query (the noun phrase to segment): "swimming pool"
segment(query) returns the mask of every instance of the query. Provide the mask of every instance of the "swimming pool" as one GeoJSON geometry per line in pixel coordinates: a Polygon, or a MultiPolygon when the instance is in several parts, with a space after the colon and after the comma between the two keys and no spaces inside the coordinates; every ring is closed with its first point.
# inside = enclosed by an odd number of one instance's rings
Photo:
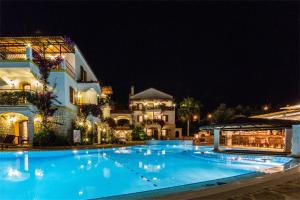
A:
{"type": "Polygon", "coordinates": [[[188,144],[169,142],[164,143],[154,143],[150,145],[133,146],[124,148],[98,149],[88,150],[80,150],[25,152],[0,152],[0,199],[89,199],[113,196],[160,189],[202,182],[260,172],[267,169],[275,167],[281,167],[293,159],[286,157],[238,155],[229,155],[212,152],[212,147],[198,147],[188,144]]]}

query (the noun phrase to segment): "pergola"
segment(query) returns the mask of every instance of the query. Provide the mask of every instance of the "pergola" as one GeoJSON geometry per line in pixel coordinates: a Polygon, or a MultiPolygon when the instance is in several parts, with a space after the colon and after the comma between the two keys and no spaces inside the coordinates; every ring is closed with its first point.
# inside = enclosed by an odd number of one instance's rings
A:
{"type": "Polygon", "coordinates": [[[299,130],[300,121],[292,120],[273,119],[255,118],[239,117],[228,121],[224,123],[214,124],[199,127],[200,130],[209,130],[213,131],[214,135],[214,150],[219,151],[219,145],[220,131],[251,131],[272,130],[285,129],[286,133],[285,139],[288,143],[285,148],[292,148],[292,154],[299,156],[298,150],[299,146],[298,141],[300,139],[299,130]]]}
{"type": "Polygon", "coordinates": [[[74,53],[74,46],[70,40],[70,39],[59,36],[37,36],[35,37],[0,37],[0,53],[13,54],[22,54],[25,52],[25,48],[29,46],[31,46],[33,50],[37,51],[41,48],[45,53],[49,54],[74,53]]]}
{"type": "Polygon", "coordinates": [[[257,130],[270,129],[274,129],[291,128],[292,126],[293,125],[300,124],[300,121],[292,120],[272,119],[258,118],[254,118],[240,117],[228,121],[224,123],[214,124],[199,127],[200,130],[212,130],[216,129],[227,130],[257,130]]]}

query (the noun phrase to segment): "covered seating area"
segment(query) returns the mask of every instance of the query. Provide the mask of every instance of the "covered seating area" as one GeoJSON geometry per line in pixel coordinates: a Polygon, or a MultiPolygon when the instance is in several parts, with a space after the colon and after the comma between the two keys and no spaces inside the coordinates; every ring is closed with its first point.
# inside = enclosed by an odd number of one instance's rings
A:
{"type": "Polygon", "coordinates": [[[221,146],[224,149],[245,149],[257,151],[266,151],[287,152],[291,152],[292,146],[293,126],[296,126],[300,124],[300,121],[291,120],[273,119],[249,118],[243,117],[239,117],[221,124],[213,124],[205,126],[200,127],[199,133],[195,135],[194,142],[196,145],[198,140],[201,145],[201,141],[205,141],[213,136],[213,140],[209,139],[209,143],[206,144],[214,145],[215,150],[219,151],[221,146]]]}

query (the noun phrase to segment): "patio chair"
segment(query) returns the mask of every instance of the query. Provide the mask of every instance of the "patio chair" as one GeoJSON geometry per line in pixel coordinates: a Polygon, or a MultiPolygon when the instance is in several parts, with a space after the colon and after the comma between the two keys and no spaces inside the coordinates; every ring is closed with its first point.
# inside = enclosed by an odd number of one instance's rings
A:
{"type": "Polygon", "coordinates": [[[7,149],[9,145],[14,145],[15,135],[6,135],[3,141],[0,143],[2,151],[4,149],[4,145],[7,149]]]}
{"type": "Polygon", "coordinates": [[[117,138],[117,143],[122,144],[126,144],[127,143],[127,139],[125,138],[117,138]]]}

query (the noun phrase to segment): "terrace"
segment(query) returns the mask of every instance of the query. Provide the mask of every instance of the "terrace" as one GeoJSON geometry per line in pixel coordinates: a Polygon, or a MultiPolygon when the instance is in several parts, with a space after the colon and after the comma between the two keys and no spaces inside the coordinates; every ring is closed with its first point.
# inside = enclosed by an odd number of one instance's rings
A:
{"type": "Polygon", "coordinates": [[[63,71],[67,73],[71,77],[75,80],[75,66],[74,59],[72,55],[75,51],[74,47],[70,44],[66,38],[60,37],[15,37],[17,38],[9,37],[0,37],[0,70],[3,73],[7,73],[8,70],[13,70],[20,69],[25,70],[28,68],[35,76],[38,75],[38,71],[37,66],[33,63],[32,58],[32,52],[42,50],[45,54],[45,56],[51,58],[59,55],[65,58],[64,59],[63,62],[52,71],[63,71]]]}

